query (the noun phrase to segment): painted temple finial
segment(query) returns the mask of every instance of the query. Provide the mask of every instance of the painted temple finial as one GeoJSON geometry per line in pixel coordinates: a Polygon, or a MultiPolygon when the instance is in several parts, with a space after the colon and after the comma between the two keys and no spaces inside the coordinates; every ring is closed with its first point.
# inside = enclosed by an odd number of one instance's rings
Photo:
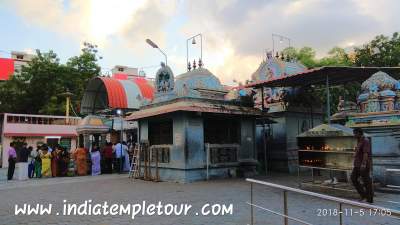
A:
{"type": "Polygon", "coordinates": [[[279,52],[277,50],[275,57],[275,58],[279,58],[279,52]]]}
{"type": "Polygon", "coordinates": [[[195,59],[193,62],[193,69],[195,70],[197,66],[196,63],[195,59]]]}
{"type": "Polygon", "coordinates": [[[188,71],[191,71],[191,65],[189,61],[187,67],[188,71]]]}
{"type": "Polygon", "coordinates": [[[198,65],[199,68],[202,68],[203,67],[203,63],[201,58],[199,58],[198,65]]]}
{"type": "Polygon", "coordinates": [[[268,59],[272,58],[272,52],[270,51],[268,51],[266,55],[267,56],[267,60],[268,59]]]}

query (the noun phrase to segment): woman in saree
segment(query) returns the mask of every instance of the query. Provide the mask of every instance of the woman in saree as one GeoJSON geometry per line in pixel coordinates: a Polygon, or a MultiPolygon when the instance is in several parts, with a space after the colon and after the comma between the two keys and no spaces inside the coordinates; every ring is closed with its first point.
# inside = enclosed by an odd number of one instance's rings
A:
{"type": "Polygon", "coordinates": [[[61,147],[57,146],[54,151],[51,152],[52,157],[51,161],[51,165],[52,177],[54,177],[59,176],[58,167],[58,162],[60,159],[59,155],[60,153],[60,148],[61,147]]]}
{"type": "Polygon", "coordinates": [[[42,148],[42,152],[40,157],[41,159],[41,171],[42,177],[51,177],[52,173],[51,172],[51,155],[48,151],[48,147],[47,146],[43,146],[42,148]]]}
{"type": "Polygon", "coordinates": [[[87,175],[87,155],[86,151],[83,146],[84,145],[80,145],[75,151],[74,154],[73,154],[77,169],[77,175],[81,176],[86,175],[87,175]]]}
{"type": "Polygon", "coordinates": [[[99,149],[96,145],[97,144],[93,144],[93,146],[91,154],[91,172],[92,176],[100,175],[101,173],[101,168],[100,164],[101,160],[101,157],[99,149]]]}
{"type": "Polygon", "coordinates": [[[68,153],[63,147],[60,147],[59,159],[57,163],[57,167],[59,172],[58,176],[62,176],[62,177],[67,175],[68,167],[69,158],[68,153]]]}

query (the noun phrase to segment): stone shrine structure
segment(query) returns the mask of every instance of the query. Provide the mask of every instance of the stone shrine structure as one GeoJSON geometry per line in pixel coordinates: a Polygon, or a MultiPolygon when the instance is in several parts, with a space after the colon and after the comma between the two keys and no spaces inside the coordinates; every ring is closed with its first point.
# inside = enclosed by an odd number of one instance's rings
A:
{"type": "MultiPolygon", "coordinates": [[[[290,95],[295,95],[300,89],[285,87],[264,87],[256,89],[257,93],[255,97],[255,107],[265,110],[267,115],[273,119],[276,123],[266,126],[260,122],[257,126],[257,144],[258,158],[261,163],[265,165],[264,155],[267,154],[267,165],[270,170],[294,173],[297,172],[297,143],[296,136],[323,122],[323,116],[320,105],[312,108],[288,102],[287,100],[290,95]],[[265,135],[265,144],[264,139],[263,135],[265,135]]],[[[252,75],[252,84],[262,83],[273,80],[282,79],[293,75],[302,73],[307,71],[306,67],[295,60],[287,58],[277,56],[273,58],[272,53],[267,53],[266,59],[262,61],[259,67],[252,75]]]]}
{"type": "Polygon", "coordinates": [[[159,166],[151,165],[152,174],[157,173],[161,181],[174,181],[184,183],[216,177],[228,177],[254,174],[257,162],[255,146],[255,117],[261,115],[261,111],[250,106],[246,106],[238,99],[230,99],[226,97],[228,92],[224,88],[217,77],[199,63],[199,67],[193,69],[174,78],[172,70],[167,66],[162,64],[156,75],[154,100],[143,103],[139,111],[134,112],[127,116],[128,121],[138,121],[139,127],[139,141],[148,143],[152,162],[157,160],[159,166]]]}

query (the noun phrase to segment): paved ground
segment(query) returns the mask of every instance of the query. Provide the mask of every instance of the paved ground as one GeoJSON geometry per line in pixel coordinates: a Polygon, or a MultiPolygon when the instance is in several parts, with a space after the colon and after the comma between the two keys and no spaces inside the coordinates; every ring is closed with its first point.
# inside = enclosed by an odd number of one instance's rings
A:
{"type": "MultiPolygon", "coordinates": [[[[245,225],[250,223],[250,208],[246,203],[250,198],[249,184],[240,179],[220,180],[187,184],[181,184],[164,182],[156,183],[138,180],[133,182],[127,178],[127,175],[103,175],[96,177],[52,178],[48,179],[32,180],[22,182],[15,181],[8,183],[0,183],[0,224],[10,225],[19,224],[39,225],[48,224],[85,224],[112,225],[117,224],[164,225],[195,224],[220,225],[224,224],[235,225],[245,225]],[[85,200],[92,199],[94,203],[100,203],[106,201],[110,204],[116,203],[121,204],[133,204],[140,203],[144,200],[153,203],[161,202],[175,204],[186,203],[194,205],[188,216],[140,216],[132,220],[128,215],[118,216],[65,216],[56,214],[43,216],[14,216],[15,203],[21,205],[25,203],[34,204],[38,203],[47,204],[54,204],[54,211],[61,212],[64,198],[70,202],[81,203],[85,200]],[[196,216],[195,212],[200,212],[201,207],[207,203],[214,204],[218,203],[233,204],[233,215],[215,216],[196,216]]],[[[313,224],[338,224],[338,216],[318,216],[318,209],[334,209],[338,206],[331,203],[295,194],[289,194],[289,215],[302,219],[313,224]]],[[[282,195],[279,191],[258,186],[255,186],[254,197],[256,203],[272,210],[282,211],[282,195]]],[[[375,216],[365,216],[354,215],[344,217],[345,224],[400,224],[400,220],[394,220],[387,217],[375,216]]],[[[269,224],[274,225],[283,224],[282,218],[255,208],[255,224],[269,224]]],[[[400,202],[400,195],[378,193],[376,197],[376,204],[399,210],[400,205],[392,202],[400,202]]],[[[264,178],[268,181],[288,185],[295,185],[296,178],[276,175],[264,178]]],[[[288,224],[300,224],[297,222],[292,222],[288,224]]]]}

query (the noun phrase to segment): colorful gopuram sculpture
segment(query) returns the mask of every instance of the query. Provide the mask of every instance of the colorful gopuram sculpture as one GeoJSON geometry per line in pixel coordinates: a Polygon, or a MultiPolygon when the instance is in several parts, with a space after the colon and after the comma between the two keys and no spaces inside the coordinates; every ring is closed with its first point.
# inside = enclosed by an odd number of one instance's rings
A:
{"type": "Polygon", "coordinates": [[[396,80],[387,74],[381,71],[379,71],[371,76],[368,80],[364,81],[361,86],[363,93],[358,97],[358,101],[360,108],[360,113],[381,112],[387,112],[395,110],[399,110],[400,100],[397,96],[400,95],[400,82],[396,80]]]}

